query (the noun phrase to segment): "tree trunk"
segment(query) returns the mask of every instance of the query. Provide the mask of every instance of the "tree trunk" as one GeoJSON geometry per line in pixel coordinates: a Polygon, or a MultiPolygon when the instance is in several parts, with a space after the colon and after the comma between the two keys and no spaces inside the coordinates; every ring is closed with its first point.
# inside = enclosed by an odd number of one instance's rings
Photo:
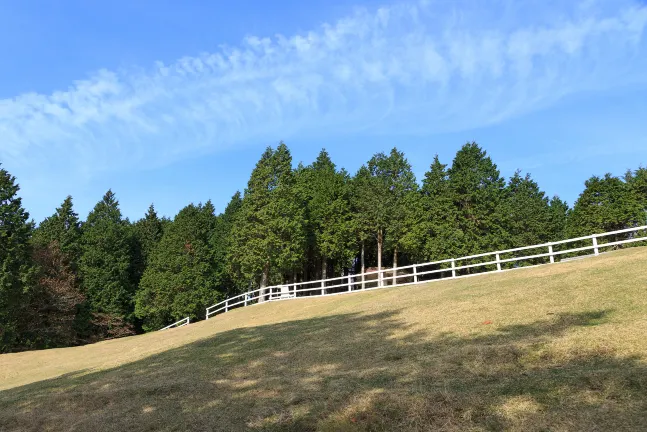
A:
{"type": "Polygon", "coordinates": [[[361,271],[362,289],[365,289],[364,275],[365,271],[365,244],[363,240],[361,243],[361,271]]]}
{"type": "Polygon", "coordinates": [[[397,274],[398,258],[398,250],[397,245],[394,249],[393,262],[393,271],[391,276],[393,277],[391,285],[396,285],[397,277],[396,279],[397,274]]]}
{"type": "Polygon", "coordinates": [[[382,275],[381,271],[382,267],[382,255],[383,237],[383,233],[381,227],[379,230],[378,228],[377,239],[377,247],[378,275],[378,287],[382,287],[382,275]]]}
{"type": "Polygon", "coordinates": [[[270,265],[268,261],[264,266],[260,284],[259,302],[264,302],[266,299],[266,294],[265,289],[267,286],[269,278],[269,273],[270,265]]]}

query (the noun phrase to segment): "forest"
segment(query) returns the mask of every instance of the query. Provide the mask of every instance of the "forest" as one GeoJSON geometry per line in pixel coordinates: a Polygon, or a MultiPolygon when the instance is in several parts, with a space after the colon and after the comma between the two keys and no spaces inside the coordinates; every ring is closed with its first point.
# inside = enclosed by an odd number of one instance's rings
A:
{"type": "Polygon", "coordinates": [[[155,330],[181,318],[203,319],[206,307],[250,288],[358,273],[371,266],[383,268],[517,247],[647,224],[647,168],[637,167],[620,177],[609,174],[589,178],[572,208],[557,196],[547,197],[530,175],[517,172],[506,180],[483,148],[474,142],[463,145],[449,165],[434,157],[423,179],[418,182],[405,155],[396,149],[374,155],[353,175],[337,167],[324,149],[310,165],[294,164],[288,147],[283,143],[265,150],[254,168],[243,193],[237,192],[220,214],[210,201],[185,206],[171,219],[159,216],[152,204],[140,220],[131,221],[122,215],[116,195],[109,189],[83,221],[75,211],[71,195],[51,215],[36,225],[22,204],[17,180],[0,165],[0,352],[73,346],[155,330]]]}

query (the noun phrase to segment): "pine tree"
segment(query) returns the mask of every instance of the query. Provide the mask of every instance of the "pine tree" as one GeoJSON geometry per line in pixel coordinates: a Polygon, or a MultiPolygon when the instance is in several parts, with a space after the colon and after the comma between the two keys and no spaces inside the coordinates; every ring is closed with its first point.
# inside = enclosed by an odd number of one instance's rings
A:
{"type": "Polygon", "coordinates": [[[143,320],[143,328],[148,331],[157,330],[167,324],[188,316],[194,319],[203,317],[205,308],[223,299],[224,295],[216,289],[217,283],[216,266],[213,260],[210,242],[216,223],[213,205],[209,201],[204,205],[189,205],[182,209],[165,231],[159,244],[153,251],[137,292],[135,314],[143,320]]]}
{"type": "Polygon", "coordinates": [[[354,247],[353,230],[348,187],[349,177],[345,171],[337,171],[327,152],[322,150],[315,161],[310,167],[301,170],[302,181],[301,186],[304,190],[306,210],[309,230],[312,234],[314,250],[321,263],[321,277],[325,280],[330,260],[334,260],[342,267],[349,265],[354,254],[354,247]]]}
{"type": "Polygon", "coordinates": [[[291,165],[291,156],[285,144],[281,143],[274,152],[270,147],[264,153],[252,172],[232,234],[232,265],[245,280],[260,280],[259,286],[267,287],[270,280],[276,283],[283,283],[289,274],[293,274],[303,262],[305,249],[305,218],[304,207],[300,205],[295,186],[294,174],[291,165]]]}
{"type": "Polygon", "coordinates": [[[611,174],[607,174],[603,177],[594,176],[585,182],[585,189],[580,195],[568,220],[568,231],[570,236],[577,236],[619,230],[630,227],[639,226],[644,217],[644,213],[641,209],[629,185],[611,174]]]}
{"type": "Polygon", "coordinates": [[[127,222],[122,217],[118,203],[113,192],[109,190],[89,214],[82,230],[82,255],[80,261],[80,273],[82,277],[84,293],[87,297],[92,311],[97,317],[110,323],[105,325],[97,323],[100,327],[107,327],[110,332],[114,323],[131,323],[133,319],[133,300],[135,288],[132,282],[132,243],[131,232],[127,222]]]}
{"type": "Polygon", "coordinates": [[[507,230],[509,216],[505,212],[506,195],[505,180],[500,174],[496,166],[486,152],[479,147],[476,143],[472,142],[464,145],[457,153],[452,165],[448,172],[451,191],[458,213],[458,229],[464,234],[459,248],[461,255],[466,255],[500,249],[505,249],[510,243],[507,230]]]}
{"type": "Polygon", "coordinates": [[[436,261],[459,256],[462,250],[460,246],[463,241],[463,233],[458,227],[458,212],[450,185],[446,165],[441,163],[436,154],[429,170],[425,175],[421,191],[423,208],[425,217],[420,225],[423,232],[418,236],[424,240],[424,249],[423,256],[425,260],[436,261]]]}
{"type": "Polygon", "coordinates": [[[19,187],[15,182],[15,177],[11,176],[5,169],[0,168],[0,352],[7,352],[21,342],[19,332],[20,312],[26,301],[26,294],[32,283],[35,270],[31,260],[30,238],[33,230],[33,223],[28,221],[30,215],[23,209],[21,199],[18,195],[19,187]]]}

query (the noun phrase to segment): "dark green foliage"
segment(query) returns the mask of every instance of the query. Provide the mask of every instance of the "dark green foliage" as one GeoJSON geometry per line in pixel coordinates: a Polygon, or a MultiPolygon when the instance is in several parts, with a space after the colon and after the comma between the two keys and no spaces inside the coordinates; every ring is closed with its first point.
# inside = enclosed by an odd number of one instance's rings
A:
{"type": "Polygon", "coordinates": [[[32,283],[35,270],[31,260],[30,238],[33,230],[33,223],[29,222],[29,214],[23,209],[21,199],[18,195],[19,187],[14,178],[5,170],[0,168],[0,352],[5,352],[22,343],[18,330],[21,311],[26,300],[27,293],[32,283]]]}
{"type": "Polygon", "coordinates": [[[639,225],[644,222],[644,210],[640,209],[630,186],[617,177],[607,174],[603,177],[594,176],[585,182],[585,189],[576,202],[568,221],[568,232],[570,236],[579,236],[618,230],[639,225]]]}
{"type": "Polygon", "coordinates": [[[143,320],[143,328],[149,331],[158,329],[172,322],[189,316],[193,319],[202,318],[206,307],[223,299],[223,294],[216,290],[217,283],[216,264],[212,258],[210,239],[217,222],[212,204],[208,202],[204,205],[189,205],[181,210],[165,231],[159,244],[150,257],[149,264],[143,275],[136,298],[136,315],[143,320]]]}
{"type": "Polygon", "coordinates": [[[506,212],[506,183],[495,165],[485,151],[473,142],[464,145],[457,153],[452,166],[448,171],[451,195],[457,208],[458,229],[464,234],[457,251],[461,256],[500,249],[504,249],[510,245],[510,237],[506,229],[509,225],[509,216],[506,212]]]}
{"type": "Polygon", "coordinates": [[[570,209],[567,203],[559,198],[558,196],[554,196],[550,201],[549,205],[550,215],[550,225],[549,223],[550,234],[549,241],[557,241],[567,239],[567,221],[570,213],[570,209]]]}
{"type": "Polygon", "coordinates": [[[355,254],[352,218],[349,196],[349,175],[344,171],[338,171],[326,151],[322,150],[313,164],[309,167],[300,169],[298,184],[302,192],[297,194],[305,204],[308,223],[307,227],[311,237],[313,252],[322,265],[322,277],[326,278],[326,272],[329,260],[333,260],[341,267],[348,267],[355,254]]]}
{"type": "Polygon", "coordinates": [[[46,247],[53,242],[57,242],[60,250],[65,256],[67,264],[71,266],[72,270],[76,270],[81,254],[81,224],[79,220],[78,215],[73,208],[72,196],[68,196],[54,214],[43,221],[34,232],[33,243],[42,247],[46,247]]]}
{"type": "Polygon", "coordinates": [[[219,290],[230,295],[238,293],[245,287],[244,281],[235,277],[229,264],[232,244],[232,230],[237,216],[242,204],[242,198],[240,192],[236,192],[230,201],[222,214],[218,216],[214,229],[210,238],[210,246],[212,250],[212,258],[216,267],[215,271],[216,283],[219,290]]]}
{"type": "Polygon", "coordinates": [[[423,259],[434,261],[459,256],[464,233],[458,228],[458,211],[449,181],[446,165],[441,163],[437,154],[424,179],[421,191],[424,216],[419,228],[420,232],[419,237],[424,243],[422,253],[423,259]]]}
{"type": "Polygon", "coordinates": [[[79,267],[83,283],[84,294],[87,296],[92,312],[105,314],[116,317],[126,322],[132,322],[133,316],[133,298],[135,287],[132,281],[132,243],[131,230],[127,223],[122,217],[117,201],[113,192],[109,190],[89,214],[82,231],[82,254],[79,267]]]}
{"type": "Polygon", "coordinates": [[[513,248],[548,242],[555,236],[552,228],[553,218],[549,201],[544,192],[540,190],[536,182],[532,180],[529,174],[522,176],[518,170],[510,179],[507,188],[507,199],[505,211],[508,217],[507,233],[510,243],[513,248]]]}
{"type": "Polygon", "coordinates": [[[144,272],[148,265],[149,259],[162,237],[164,229],[164,224],[157,214],[152,203],[144,217],[132,225],[133,243],[133,283],[137,286],[144,272]]]}
{"type": "Polygon", "coordinates": [[[291,164],[291,156],[285,144],[281,143],[275,151],[269,148],[265,151],[252,173],[232,232],[232,244],[231,253],[232,267],[238,275],[247,281],[259,281],[262,287],[267,286],[270,280],[280,283],[289,275],[296,271],[304,259],[306,238],[305,227],[305,212],[296,192],[294,175],[291,164]]]}
{"type": "Polygon", "coordinates": [[[641,168],[632,173],[629,171],[627,181],[632,198],[636,203],[639,210],[642,210],[642,216],[639,216],[639,224],[643,225],[647,224],[647,168],[641,168]]]}

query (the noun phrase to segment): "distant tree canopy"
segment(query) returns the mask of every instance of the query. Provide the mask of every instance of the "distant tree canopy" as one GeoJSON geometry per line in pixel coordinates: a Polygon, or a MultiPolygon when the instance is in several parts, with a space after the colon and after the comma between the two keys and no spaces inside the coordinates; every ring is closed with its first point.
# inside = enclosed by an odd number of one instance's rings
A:
{"type": "Polygon", "coordinates": [[[462,146],[448,166],[436,154],[419,184],[405,155],[397,149],[374,155],[352,175],[338,168],[324,149],[311,165],[294,164],[288,147],[282,142],[275,148],[266,148],[253,170],[243,194],[237,191],[219,215],[211,202],[186,205],[172,220],[158,215],[153,204],[141,219],[132,223],[122,216],[116,196],[110,189],[82,222],[70,196],[35,228],[22,204],[15,178],[0,166],[0,352],[76,345],[160,328],[188,316],[194,320],[204,318],[205,307],[248,289],[362,272],[368,267],[385,268],[548,242],[576,236],[647,225],[647,168],[630,169],[622,178],[609,174],[590,177],[572,209],[557,196],[548,197],[530,175],[517,171],[506,181],[486,151],[473,141],[462,146]]]}

